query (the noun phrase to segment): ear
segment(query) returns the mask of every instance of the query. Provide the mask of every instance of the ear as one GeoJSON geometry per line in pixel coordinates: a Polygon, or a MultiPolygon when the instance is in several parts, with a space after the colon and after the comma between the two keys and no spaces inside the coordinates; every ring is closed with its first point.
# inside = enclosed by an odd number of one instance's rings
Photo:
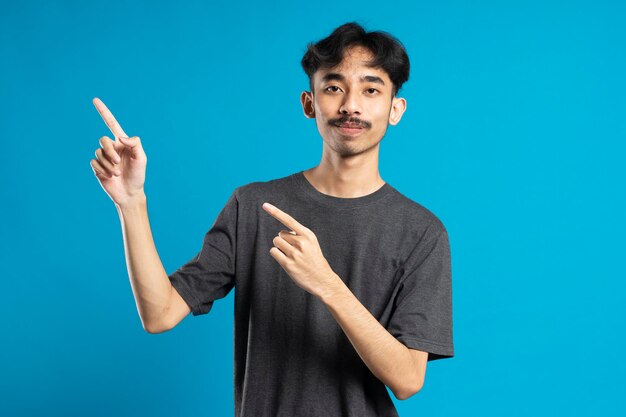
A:
{"type": "Polygon", "coordinates": [[[302,91],[300,98],[304,113],[305,117],[310,118],[315,118],[314,98],[311,92],[307,91],[302,91]]]}
{"type": "Polygon", "coordinates": [[[398,98],[394,97],[392,100],[392,104],[389,116],[389,123],[392,125],[396,125],[400,120],[402,116],[406,109],[406,100],[403,98],[398,98]]]}

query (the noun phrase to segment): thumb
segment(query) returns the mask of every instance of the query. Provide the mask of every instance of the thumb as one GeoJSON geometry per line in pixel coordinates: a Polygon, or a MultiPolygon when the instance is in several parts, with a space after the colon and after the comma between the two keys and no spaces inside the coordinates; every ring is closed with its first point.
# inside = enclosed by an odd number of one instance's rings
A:
{"type": "Polygon", "coordinates": [[[120,136],[119,138],[121,143],[130,148],[131,148],[131,152],[133,156],[138,156],[139,152],[142,148],[141,144],[140,139],[138,136],[130,137],[131,138],[120,136]]]}

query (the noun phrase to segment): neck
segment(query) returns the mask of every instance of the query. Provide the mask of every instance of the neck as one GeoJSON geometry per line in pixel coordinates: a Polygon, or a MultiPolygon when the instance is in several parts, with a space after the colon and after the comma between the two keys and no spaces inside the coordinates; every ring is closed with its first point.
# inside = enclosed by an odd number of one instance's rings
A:
{"type": "Polygon", "coordinates": [[[308,181],[321,193],[340,198],[356,198],[371,194],[376,191],[386,183],[381,177],[378,168],[378,160],[369,161],[363,160],[356,162],[344,158],[339,160],[333,161],[323,158],[320,164],[303,172],[308,181]]]}

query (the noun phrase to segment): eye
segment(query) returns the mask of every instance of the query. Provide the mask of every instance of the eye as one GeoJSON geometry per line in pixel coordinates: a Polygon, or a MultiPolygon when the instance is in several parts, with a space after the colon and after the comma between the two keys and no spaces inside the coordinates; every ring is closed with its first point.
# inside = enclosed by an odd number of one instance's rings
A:
{"type": "Polygon", "coordinates": [[[340,89],[339,88],[338,86],[329,86],[325,88],[325,91],[329,91],[329,89],[337,89],[337,90],[333,90],[330,92],[338,92],[336,91],[340,89]]]}
{"type": "Polygon", "coordinates": [[[378,90],[374,88],[370,88],[366,90],[371,94],[374,94],[378,92],[378,90]]]}

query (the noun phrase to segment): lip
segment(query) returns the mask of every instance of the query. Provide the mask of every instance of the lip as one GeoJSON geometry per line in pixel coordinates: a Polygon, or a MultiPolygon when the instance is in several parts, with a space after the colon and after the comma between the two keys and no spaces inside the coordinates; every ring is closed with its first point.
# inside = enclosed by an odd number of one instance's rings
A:
{"type": "Polygon", "coordinates": [[[344,134],[350,136],[354,136],[359,134],[364,130],[362,127],[356,128],[343,127],[336,124],[335,128],[336,127],[344,134]]]}

